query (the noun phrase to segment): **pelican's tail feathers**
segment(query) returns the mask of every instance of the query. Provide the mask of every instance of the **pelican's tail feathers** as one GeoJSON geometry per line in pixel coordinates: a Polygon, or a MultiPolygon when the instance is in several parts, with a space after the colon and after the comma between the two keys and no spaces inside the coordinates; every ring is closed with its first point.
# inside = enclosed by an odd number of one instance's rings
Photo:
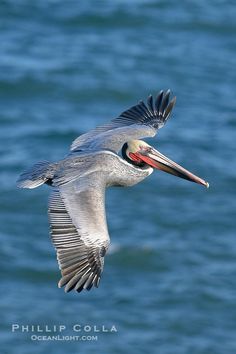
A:
{"type": "Polygon", "coordinates": [[[27,188],[32,189],[37,187],[45,183],[50,184],[55,172],[55,164],[51,163],[47,161],[41,161],[32,166],[31,168],[23,172],[19,177],[17,181],[17,186],[20,188],[27,188]]]}

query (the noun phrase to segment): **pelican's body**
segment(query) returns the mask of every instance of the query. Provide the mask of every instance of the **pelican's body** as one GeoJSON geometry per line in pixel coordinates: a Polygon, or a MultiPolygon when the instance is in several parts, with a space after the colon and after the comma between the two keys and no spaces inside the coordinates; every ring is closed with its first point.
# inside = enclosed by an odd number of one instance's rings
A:
{"type": "Polygon", "coordinates": [[[90,290],[92,286],[98,286],[103,268],[104,258],[110,242],[106,219],[105,206],[105,188],[112,186],[132,186],[140,182],[152,173],[154,168],[160,169],[186,179],[208,186],[207,182],[192,174],[164,156],[146,143],[138,139],[142,137],[155,135],[158,128],[162,127],[168,118],[175,103],[175,98],[169,102],[169,90],[165,94],[161,90],[154,104],[150,95],[147,106],[142,102],[121,114],[118,118],[79,137],[73,142],[70,154],[64,159],[55,163],[40,162],[21,175],[18,181],[18,186],[25,188],[35,188],[45,183],[53,187],[49,202],[49,217],[52,241],[57,251],[57,257],[62,276],[59,282],[59,287],[65,286],[65,292],[74,289],[79,292],[84,289],[90,290]],[[122,156],[118,155],[121,150],[122,156]]]}
{"type": "Polygon", "coordinates": [[[58,162],[55,167],[56,175],[54,175],[54,183],[63,183],[68,179],[76,179],[92,174],[96,174],[96,178],[93,181],[99,185],[102,184],[106,187],[115,186],[121,186],[125,187],[132,186],[140,182],[153,172],[153,168],[149,166],[145,166],[142,168],[137,167],[139,166],[132,165],[115,153],[107,150],[102,150],[93,152],[89,151],[85,152],[78,152],[58,162]]]}

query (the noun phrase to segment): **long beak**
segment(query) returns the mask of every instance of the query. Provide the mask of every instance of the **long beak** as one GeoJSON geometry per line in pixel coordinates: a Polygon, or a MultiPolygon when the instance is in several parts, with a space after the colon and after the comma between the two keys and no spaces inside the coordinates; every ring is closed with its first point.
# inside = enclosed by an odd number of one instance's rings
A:
{"type": "Polygon", "coordinates": [[[204,180],[193,174],[176,163],[169,159],[158,151],[152,148],[150,149],[152,150],[144,151],[146,150],[141,150],[134,155],[136,155],[143,161],[147,164],[154,168],[164,171],[168,173],[179,177],[196,183],[201,184],[209,188],[209,183],[204,180]]]}

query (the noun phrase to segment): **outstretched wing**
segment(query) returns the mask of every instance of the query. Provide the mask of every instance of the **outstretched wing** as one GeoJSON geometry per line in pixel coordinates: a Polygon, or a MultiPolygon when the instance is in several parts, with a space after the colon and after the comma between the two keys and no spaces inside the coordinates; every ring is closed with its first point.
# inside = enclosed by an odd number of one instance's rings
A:
{"type": "Polygon", "coordinates": [[[90,175],[54,188],[49,201],[49,215],[51,235],[52,241],[56,249],[58,262],[62,277],[57,286],[61,287],[65,286],[65,293],[73,289],[79,292],[84,289],[90,290],[92,286],[98,286],[103,268],[105,255],[109,245],[109,238],[106,221],[104,201],[105,186],[99,182],[99,178],[90,173],[90,175]]]}
{"type": "Polygon", "coordinates": [[[71,151],[74,152],[87,149],[109,149],[118,152],[126,141],[147,137],[155,136],[158,129],[162,127],[168,119],[176,101],[176,96],[170,102],[170,90],[165,91],[160,91],[154,103],[153,98],[150,94],[147,101],[147,106],[142,100],[138,104],[123,112],[119,117],[112,120],[106,124],[98,127],[82,135],[75,139],[71,146],[71,151]]]}

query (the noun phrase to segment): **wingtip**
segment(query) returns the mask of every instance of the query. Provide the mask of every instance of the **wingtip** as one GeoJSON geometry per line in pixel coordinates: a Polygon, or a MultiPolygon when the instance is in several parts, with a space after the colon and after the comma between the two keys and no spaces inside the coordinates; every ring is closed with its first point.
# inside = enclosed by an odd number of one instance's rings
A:
{"type": "Polygon", "coordinates": [[[171,99],[170,104],[172,101],[174,105],[175,104],[177,99],[177,97],[175,96],[171,99]]]}
{"type": "Polygon", "coordinates": [[[62,280],[59,280],[57,286],[58,284],[58,288],[62,288],[61,281],[62,280]]]}
{"type": "Polygon", "coordinates": [[[171,94],[171,90],[169,89],[167,89],[165,94],[166,96],[171,94]]]}

